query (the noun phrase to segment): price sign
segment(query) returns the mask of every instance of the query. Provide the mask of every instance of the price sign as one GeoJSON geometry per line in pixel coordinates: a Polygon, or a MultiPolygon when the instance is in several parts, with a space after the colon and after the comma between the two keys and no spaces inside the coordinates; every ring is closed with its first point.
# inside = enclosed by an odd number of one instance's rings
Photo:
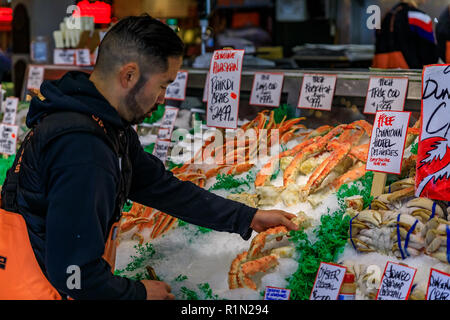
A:
{"type": "Polygon", "coordinates": [[[407,300],[409,296],[415,275],[417,270],[414,268],[392,262],[387,262],[384,273],[382,277],[380,287],[377,293],[376,300],[407,300]]]}
{"type": "Polygon", "coordinates": [[[160,128],[158,132],[157,138],[160,140],[170,140],[171,138],[171,132],[172,132],[171,128],[160,128]]]}
{"type": "Polygon", "coordinates": [[[176,79],[167,87],[165,97],[167,99],[184,101],[186,97],[186,89],[187,85],[188,73],[187,71],[179,71],[177,74],[176,79]]]}
{"type": "Polygon", "coordinates": [[[69,49],[54,49],[54,64],[57,65],[74,65],[75,63],[75,50],[69,49]]]}
{"type": "Polygon", "coordinates": [[[90,53],[89,49],[78,49],[74,52],[76,52],[75,57],[76,55],[76,65],[79,66],[90,66],[91,64],[91,60],[90,53]]]}
{"type": "Polygon", "coordinates": [[[179,109],[174,107],[167,107],[166,105],[165,110],[161,123],[161,127],[164,128],[172,128],[174,127],[177,116],[179,109]]]}
{"type": "Polygon", "coordinates": [[[269,286],[267,286],[265,291],[264,300],[289,300],[290,296],[291,290],[282,288],[278,288],[269,286]]]}
{"type": "Polygon", "coordinates": [[[164,163],[165,163],[170,144],[170,141],[162,140],[157,140],[153,153],[153,155],[157,157],[159,159],[164,163]]]}
{"type": "Polygon", "coordinates": [[[208,86],[207,105],[207,126],[211,127],[237,129],[240,91],[240,87],[244,50],[216,50],[213,55],[211,62],[209,73],[210,73],[210,78],[208,86]]]}
{"type": "Polygon", "coordinates": [[[430,273],[427,290],[426,300],[450,300],[450,274],[445,273],[441,271],[431,268],[430,273]]]}
{"type": "Polygon", "coordinates": [[[364,113],[369,114],[374,114],[378,111],[403,111],[407,93],[408,83],[408,77],[371,77],[369,81],[369,85],[365,104],[364,113]]]}
{"type": "Polygon", "coordinates": [[[346,267],[329,263],[322,262],[319,267],[316,277],[314,285],[310,296],[310,300],[337,300],[338,298],[339,292],[343,282],[346,271],[346,267]]]}
{"type": "Polygon", "coordinates": [[[18,132],[18,126],[5,124],[0,124],[0,153],[11,155],[12,155],[16,153],[16,148],[18,132]]]}
{"type": "Polygon", "coordinates": [[[255,73],[251,94],[250,101],[251,105],[271,107],[278,107],[280,103],[284,77],[284,74],[280,73],[255,73]]]}
{"type": "Polygon", "coordinates": [[[410,112],[392,111],[386,111],[384,112],[377,112],[374,123],[368,155],[368,159],[366,163],[366,170],[387,173],[400,174],[409,121],[411,114],[410,112]]]}
{"type": "Polygon", "coordinates": [[[7,124],[14,125],[15,123],[17,111],[18,103],[19,103],[19,99],[15,97],[8,97],[4,102],[4,115],[2,123],[7,124]]]}
{"type": "Polygon", "coordinates": [[[301,90],[298,104],[298,108],[323,110],[328,111],[331,110],[335,89],[337,79],[336,75],[307,74],[306,74],[304,76],[301,90]]]}
{"type": "Polygon", "coordinates": [[[39,90],[41,85],[44,80],[44,67],[34,66],[29,66],[29,70],[27,82],[27,89],[35,89],[39,90]]]}
{"type": "Polygon", "coordinates": [[[436,200],[448,201],[450,198],[450,93],[450,65],[435,65],[425,67],[423,73],[422,90],[423,94],[422,99],[422,114],[421,133],[418,148],[417,162],[421,166],[417,166],[416,175],[416,197],[427,197],[436,200]]]}

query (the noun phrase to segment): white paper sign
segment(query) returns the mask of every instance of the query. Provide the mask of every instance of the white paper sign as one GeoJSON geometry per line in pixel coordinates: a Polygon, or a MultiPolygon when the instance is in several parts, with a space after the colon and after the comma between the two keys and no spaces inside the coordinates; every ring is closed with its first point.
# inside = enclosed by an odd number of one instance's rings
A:
{"type": "Polygon", "coordinates": [[[430,273],[427,290],[426,300],[450,300],[450,274],[445,273],[441,271],[431,268],[430,273]]]}
{"type": "Polygon", "coordinates": [[[284,77],[284,74],[280,73],[262,73],[256,72],[254,78],[251,94],[250,101],[250,105],[273,107],[278,107],[280,103],[284,77]]]}
{"type": "Polygon", "coordinates": [[[206,79],[205,78],[205,83],[203,92],[203,96],[202,100],[203,102],[207,102],[208,96],[208,92],[209,76],[209,72],[207,72],[206,79]]]}
{"type": "Polygon", "coordinates": [[[91,60],[90,53],[89,49],[77,49],[76,52],[75,57],[76,55],[76,65],[79,66],[90,66],[91,64],[91,60]]]}
{"type": "Polygon", "coordinates": [[[289,300],[291,290],[283,288],[279,288],[275,287],[267,286],[265,291],[264,300],[289,300]]]}
{"type": "Polygon", "coordinates": [[[41,85],[44,80],[44,67],[36,66],[29,66],[29,70],[27,82],[27,89],[35,89],[39,90],[41,85]]]}
{"type": "Polygon", "coordinates": [[[369,81],[369,85],[365,104],[364,113],[369,114],[374,114],[378,111],[403,111],[407,93],[408,83],[408,77],[402,77],[396,78],[394,77],[371,77],[369,81]]]}
{"type": "Polygon", "coordinates": [[[336,75],[308,74],[304,75],[301,91],[297,108],[312,109],[330,111],[331,109],[334,95],[337,78],[336,75]]]}
{"type": "Polygon", "coordinates": [[[18,126],[5,124],[0,124],[0,153],[11,155],[15,154],[16,152],[16,148],[18,133],[18,126]]]}
{"type": "Polygon", "coordinates": [[[450,198],[450,96],[450,65],[432,65],[424,68],[423,73],[422,89],[423,95],[422,94],[421,131],[418,147],[417,162],[421,164],[416,171],[416,197],[424,197],[436,200],[448,201],[450,198]]]}
{"type": "Polygon", "coordinates": [[[57,65],[74,65],[75,63],[75,50],[69,49],[54,49],[54,64],[57,65]]]}
{"type": "Polygon", "coordinates": [[[385,269],[377,295],[376,300],[407,300],[409,296],[415,275],[417,271],[416,269],[389,261],[386,265],[385,269]]]}
{"type": "Polygon", "coordinates": [[[157,139],[160,140],[170,140],[171,138],[171,132],[172,132],[171,128],[160,128],[158,132],[157,139]]]}
{"type": "Polygon", "coordinates": [[[207,113],[207,126],[212,127],[233,129],[237,129],[238,119],[241,75],[243,62],[244,50],[216,50],[213,55],[209,71],[210,77],[208,88],[207,113]]]}
{"type": "Polygon", "coordinates": [[[19,99],[15,97],[9,97],[3,102],[4,104],[4,114],[2,123],[7,124],[14,125],[15,123],[19,99]]]}
{"type": "Polygon", "coordinates": [[[176,79],[167,87],[165,97],[167,99],[174,100],[178,100],[182,101],[186,99],[186,92],[188,76],[188,72],[186,71],[179,71],[177,74],[176,79]]]}
{"type": "Polygon", "coordinates": [[[153,155],[157,157],[159,159],[164,163],[166,161],[167,155],[169,149],[170,143],[170,141],[162,140],[157,140],[157,141],[154,148],[153,155]]]}
{"type": "Polygon", "coordinates": [[[410,120],[411,112],[392,111],[380,111],[376,113],[371,139],[366,166],[366,171],[373,171],[396,174],[400,174],[409,121],[410,120]]]}
{"type": "Polygon", "coordinates": [[[310,300],[337,300],[338,298],[339,292],[343,282],[346,271],[346,267],[333,264],[327,263],[322,262],[319,267],[316,277],[314,285],[310,296],[310,300]]]}
{"type": "Polygon", "coordinates": [[[167,107],[166,105],[165,110],[163,117],[161,121],[161,127],[164,128],[170,128],[172,129],[174,127],[177,116],[179,109],[175,107],[167,107]]]}

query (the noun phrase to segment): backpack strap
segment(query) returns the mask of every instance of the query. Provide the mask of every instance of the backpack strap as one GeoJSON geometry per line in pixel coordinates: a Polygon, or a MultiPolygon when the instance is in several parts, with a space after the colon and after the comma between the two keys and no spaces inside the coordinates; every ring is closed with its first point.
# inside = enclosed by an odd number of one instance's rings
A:
{"type": "Polygon", "coordinates": [[[44,116],[31,130],[27,135],[18,151],[12,167],[8,170],[5,181],[2,188],[1,195],[2,202],[1,207],[7,211],[18,213],[18,208],[17,197],[19,185],[19,176],[23,154],[30,144],[35,143],[31,138],[38,135],[42,150],[53,141],[59,137],[66,134],[76,132],[84,132],[91,133],[101,138],[115,153],[120,158],[121,148],[119,139],[115,129],[110,126],[107,127],[98,117],[75,112],[57,112],[44,116]]]}

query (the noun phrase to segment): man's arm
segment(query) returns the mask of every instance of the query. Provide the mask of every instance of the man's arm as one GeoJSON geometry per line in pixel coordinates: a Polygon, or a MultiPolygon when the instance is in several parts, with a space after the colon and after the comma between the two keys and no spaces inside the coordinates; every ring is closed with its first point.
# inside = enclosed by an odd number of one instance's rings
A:
{"type": "Polygon", "coordinates": [[[75,299],[146,299],[146,290],[142,283],[112,275],[110,265],[102,258],[109,226],[114,210],[116,189],[118,182],[117,171],[113,170],[119,165],[114,162],[115,157],[112,151],[101,139],[90,134],[76,133],[63,136],[54,141],[42,159],[43,163],[48,164],[46,170],[48,178],[46,191],[48,203],[48,208],[46,222],[46,241],[45,264],[49,280],[55,288],[75,299]],[[76,266],[80,268],[80,288],[69,288],[70,284],[75,285],[76,281],[68,281],[69,277],[75,273],[68,273],[68,266],[76,266]]]}
{"type": "Polygon", "coordinates": [[[190,182],[181,181],[174,177],[172,173],[166,170],[162,162],[156,157],[145,152],[138,142],[137,135],[133,132],[130,154],[132,158],[133,174],[131,191],[129,196],[130,200],[152,207],[190,223],[220,231],[238,233],[246,240],[250,238],[252,231],[250,225],[257,210],[237,202],[222,198],[197,186],[190,182]]]}

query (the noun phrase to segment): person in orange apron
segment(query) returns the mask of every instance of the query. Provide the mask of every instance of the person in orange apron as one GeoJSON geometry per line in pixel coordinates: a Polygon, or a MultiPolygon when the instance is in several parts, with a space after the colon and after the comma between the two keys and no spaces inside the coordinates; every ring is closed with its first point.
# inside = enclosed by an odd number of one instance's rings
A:
{"type": "Polygon", "coordinates": [[[442,13],[439,18],[436,27],[436,36],[438,44],[439,52],[441,58],[445,63],[450,64],[450,4],[442,13]]]}
{"type": "Polygon", "coordinates": [[[422,69],[424,65],[433,64],[438,61],[438,53],[433,28],[432,18],[417,8],[427,0],[410,0],[400,2],[389,11],[383,19],[381,29],[376,31],[376,47],[375,54],[372,65],[373,68],[392,69],[398,68],[403,69],[422,69]]]}
{"type": "Polygon", "coordinates": [[[0,299],[128,299],[175,299],[166,282],[151,280],[138,281],[114,275],[111,271],[115,265],[107,257],[114,257],[114,245],[105,248],[106,244],[113,241],[113,227],[120,219],[123,207],[127,199],[159,210],[189,223],[219,231],[237,233],[245,240],[249,240],[253,231],[259,232],[282,224],[290,230],[299,229],[290,219],[296,216],[280,210],[266,211],[260,210],[220,197],[191,183],[175,178],[158,158],[144,151],[133,125],[141,123],[164,99],[166,87],[175,79],[181,66],[184,49],[182,41],[170,27],[147,15],[121,19],[106,34],[99,48],[97,63],[91,75],[81,72],[69,72],[57,81],[44,81],[40,89],[41,98],[33,97],[25,122],[31,130],[22,144],[2,187],[0,221],[0,299]]]}

